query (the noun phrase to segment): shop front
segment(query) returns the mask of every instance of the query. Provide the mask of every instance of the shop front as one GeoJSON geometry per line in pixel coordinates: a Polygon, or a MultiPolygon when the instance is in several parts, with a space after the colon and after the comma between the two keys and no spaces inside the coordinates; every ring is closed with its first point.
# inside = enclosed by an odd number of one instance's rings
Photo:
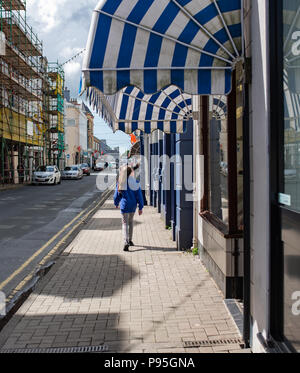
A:
{"type": "Polygon", "coordinates": [[[300,352],[300,216],[300,5],[298,0],[285,0],[271,4],[271,21],[278,32],[279,43],[271,48],[271,54],[280,62],[271,69],[271,75],[277,78],[271,88],[271,144],[272,148],[271,167],[271,195],[273,196],[271,208],[271,267],[272,275],[271,298],[271,331],[272,337],[281,342],[290,350],[300,352]]]}
{"type": "Polygon", "coordinates": [[[94,12],[83,65],[82,94],[84,90],[91,103],[115,132],[120,130],[128,134],[138,130],[151,135],[150,154],[156,156],[149,169],[151,194],[150,203],[170,222],[173,229],[173,239],[177,240],[179,248],[188,248],[199,243],[199,251],[203,248],[206,263],[226,296],[241,298],[243,290],[243,183],[243,145],[242,94],[240,78],[244,59],[243,26],[243,2],[239,0],[225,1],[221,0],[211,1],[201,0],[197,1],[159,0],[133,2],[129,0],[107,0],[99,2],[94,12]],[[190,155],[192,160],[189,165],[196,182],[188,188],[189,194],[177,190],[183,187],[179,176],[185,168],[176,163],[170,169],[172,183],[169,194],[164,194],[162,183],[164,167],[159,158],[167,153],[178,156],[190,155]],[[199,117],[204,115],[194,103],[200,96],[209,102],[206,119],[200,124],[199,117]],[[194,202],[195,193],[203,182],[205,190],[204,197],[194,202]],[[199,156],[205,159],[204,177],[202,181],[203,171],[195,161],[199,156]],[[163,132],[172,139],[168,149],[164,147],[163,132]],[[195,206],[201,200],[201,208],[197,212],[195,206]],[[167,200],[172,204],[166,207],[167,200]],[[202,132],[202,136],[194,135],[202,132]]]}

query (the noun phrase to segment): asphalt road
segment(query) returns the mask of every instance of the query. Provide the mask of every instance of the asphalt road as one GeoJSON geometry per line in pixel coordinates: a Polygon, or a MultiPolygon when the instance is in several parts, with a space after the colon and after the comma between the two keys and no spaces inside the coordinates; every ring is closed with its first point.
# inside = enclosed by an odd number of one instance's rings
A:
{"type": "MultiPolygon", "coordinates": [[[[97,200],[100,200],[103,193],[97,187],[97,176],[94,174],[89,177],[85,176],[82,180],[74,181],[62,181],[62,185],[52,186],[25,186],[19,189],[0,192],[0,289],[8,296],[12,291],[31,271],[35,269],[42,259],[48,254],[67,231],[57,238],[32,260],[32,256],[52,239],[69,223],[97,200]],[[13,275],[29,260],[31,260],[30,264],[25,266],[20,273],[13,275]],[[7,283],[1,287],[12,275],[14,277],[7,283]]],[[[108,179],[112,182],[116,179],[113,175],[108,179]]]]}

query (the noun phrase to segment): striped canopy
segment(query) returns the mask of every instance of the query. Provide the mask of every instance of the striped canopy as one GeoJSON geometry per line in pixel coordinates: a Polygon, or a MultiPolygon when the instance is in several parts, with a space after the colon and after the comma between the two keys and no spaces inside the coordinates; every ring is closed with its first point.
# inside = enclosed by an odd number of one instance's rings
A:
{"type": "Polygon", "coordinates": [[[141,154],[141,143],[140,141],[138,142],[132,146],[132,147],[129,153],[128,158],[131,158],[136,156],[140,156],[141,154]]]}
{"type": "Polygon", "coordinates": [[[212,117],[218,120],[225,120],[227,116],[227,100],[226,96],[214,96],[212,99],[212,117]]]}
{"type": "Polygon", "coordinates": [[[153,94],[171,85],[177,86],[184,92],[191,94],[210,95],[210,94],[227,95],[231,90],[231,74],[237,62],[241,60],[242,52],[241,0],[101,0],[94,12],[83,65],[83,90],[88,87],[93,87],[107,95],[111,95],[128,86],[138,87],[141,91],[147,94],[153,94]]]}
{"type": "Polygon", "coordinates": [[[131,86],[123,89],[115,95],[111,96],[104,96],[101,92],[91,88],[88,89],[88,95],[90,100],[90,104],[94,107],[115,132],[119,130],[124,132],[130,134],[138,130],[148,134],[156,130],[160,130],[166,133],[183,133],[186,129],[186,123],[192,116],[192,96],[181,92],[177,87],[173,86],[168,87],[161,91],[152,95],[147,95],[137,88],[131,86]]]}

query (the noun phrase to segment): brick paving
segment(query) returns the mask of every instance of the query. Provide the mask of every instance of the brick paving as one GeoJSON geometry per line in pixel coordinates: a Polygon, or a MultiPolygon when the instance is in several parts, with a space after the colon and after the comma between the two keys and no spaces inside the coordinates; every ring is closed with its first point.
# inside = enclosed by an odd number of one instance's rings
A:
{"type": "Polygon", "coordinates": [[[123,246],[120,212],[114,208],[111,198],[96,214],[65,251],[51,270],[38,284],[34,291],[10,321],[0,334],[0,348],[12,349],[94,346],[106,344],[110,352],[127,353],[225,353],[246,352],[237,344],[221,346],[184,349],[184,341],[212,340],[224,338],[240,338],[238,330],[224,304],[222,295],[201,262],[190,254],[178,252],[174,243],[155,209],[147,207],[143,216],[135,218],[136,222],[134,241],[136,245],[129,253],[122,252],[123,246]]]}

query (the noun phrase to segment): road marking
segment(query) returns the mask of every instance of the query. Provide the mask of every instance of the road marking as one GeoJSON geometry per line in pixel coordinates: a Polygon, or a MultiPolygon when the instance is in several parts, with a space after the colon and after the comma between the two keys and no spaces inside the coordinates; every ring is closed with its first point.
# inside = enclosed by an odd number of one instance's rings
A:
{"type": "Polygon", "coordinates": [[[16,225],[0,225],[0,230],[3,230],[16,228],[16,225]]]}
{"type": "Polygon", "coordinates": [[[84,210],[74,218],[71,222],[66,225],[41,248],[34,254],[25,262],[10,276],[3,282],[0,285],[0,291],[9,283],[21,272],[39,255],[52,243],[67,229],[78,219],[88,210],[88,208],[84,210]]]}
{"type": "MultiPolygon", "coordinates": [[[[39,255],[58,237],[78,219],[83,215],[84,215],[83,219],[78,222],[56,245],[42,260],[39,264],[39,266],[43,266],[47,261],[56,251],[60,246],[78,227],[86,218],[96,210],[103,201],[106,196],[106,193],[97,204],[89,211],[91,205],[84,210],[79,214],[59,232],[40,249],[11,275],[5,281],[0,284],[0,291],[9,283],[21,272],[39,255]]],[[[11,300],[18,291],[31,280],[35,272],[35,269],[27,276],[23,280],[13,291],[7,300],[11,300]]],[[[114,189],[108,188],[106,192],[109,194],[114,189]]]]}

